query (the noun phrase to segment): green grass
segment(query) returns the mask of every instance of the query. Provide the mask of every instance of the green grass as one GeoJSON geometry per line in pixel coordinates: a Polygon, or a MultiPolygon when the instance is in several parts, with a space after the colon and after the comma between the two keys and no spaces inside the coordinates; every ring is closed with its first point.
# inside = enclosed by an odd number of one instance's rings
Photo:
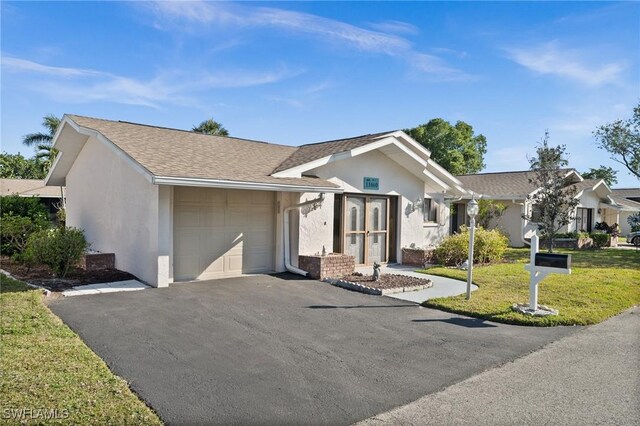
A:
{"type": "MultiPolygon", "coordinates": [[[[474,277],[473,281],[480,288],[473,292],[470,301],[465,300],[465,295],[428,300],[423,305],[428,307],[499,322],[523,325],[545,326],[568,325],[585,325],[598,323],[631,307],[640,303],[640,253],[633,250],[556,250],[560,253],[568,253],[572,255],[572,275],[551,274],[544,279],[539,286],[539,303],[559,310],[559,316],[535,317],[527,316],[512,311],[511,306],[515,303],[528,303],[529,291],[529,274],[523,267],[529,260],[529,249],[509,249],[505,256],[505,263],[483,266],[475,266],[473,271],[474,277]]],[[[419,272],[466,280],[466,271],[441,267],[437,267],[419,272]]]]}
{"type": "Polygon", "coordinates": [[[133,394],[124,380],[114,375],[103,361],[84,344],[81,339],[44,305],[42,291],[29,288],[22,283],[0,274],[1,293],[0,298],[1,308],[0,329],[2,335],[0,365],[1,376],[0,387],[0,424],[15,424],[21,421],[32,423],[114,424],[162,424],[155,413],[133,394]],[[22,409],[32,410],[20,418],[6,418],[22,409]],[[44,420],[44,415],[58,417],[53,420],[44,420]]]}

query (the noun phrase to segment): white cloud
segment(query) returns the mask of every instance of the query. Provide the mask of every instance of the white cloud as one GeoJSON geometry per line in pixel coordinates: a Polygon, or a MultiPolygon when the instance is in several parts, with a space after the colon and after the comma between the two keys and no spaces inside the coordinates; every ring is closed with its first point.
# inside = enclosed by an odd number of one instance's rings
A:
{"type": "Polygon", "coordinates": [[[220,70],[215,72],[205,71],[169,71],[156,74],[153,78],[146,80],[117,75],[111,73],[87,69],[50,66],[19,58],[3,56],[1,61],[4,72],[19,72],[22,79],[30,73],[38,76],[36,81],[29,80],[26,86],[54,99],[77,103],[83,103],[100,101],[124,104],[140,105],[158,108],[163,104],[196,105],[196,95],[204,91],[222,88],[247,87],[273,83],[301,74],[303,70],[289,70],[285,65],[271,71],[220,70]]]}
{"type": "Polygon", "coordinates": [[[577,49],[563,49],[559,47],[557,42],[550,42],[532,47],[506,49],[510,59],[524,67],[542,75],[554,75],[573,80],[592,87],[608,84],[619,84],[620,76],[626,65],[621,62],[613,62],[601,64],[588,64],[585,52],[577,49]]]}
{"type": "Polygon", "coordinates": [[[388,33],[405,34],[419,34],[420,32],[419,28],[411,24],[405,22],[393,20],[386,21],[375,23],[370,23],[369,26],[375,30],[388,33]]]}
{"type": "Polygon", "coordinates": [[[437,76],[441,80],[459,80],[470,76],[464,72],[447,65],[442,59],[416,51],[409,40],[389,32],[416,33],[417,27],[398,21],[390,21],[370,25],[379,31],[366,29],[340,21],[311,14],[274,8],[262,7],[257,8],[221,2],[155,2],[148,5],[158,20],[155,26],[162,28],[168,26],[192,33],[196,24],[203,31],[212,26],[230,28],[246,28],[269,27],[305,35],[315,36],[323,42],[331,41],[363,51],[382,54],[403,59],[419,71],[437,76]]]}
{"type": "Polygon", "coordinates": [[[8,70],[13,71],[33,72],[48,75],[66,77],[86,77],[107,76],[108,74],[97,71],[86,69],[47,66],[27,60],[12,57],[2,56],[1,61],[2,67],[8,70]]]}

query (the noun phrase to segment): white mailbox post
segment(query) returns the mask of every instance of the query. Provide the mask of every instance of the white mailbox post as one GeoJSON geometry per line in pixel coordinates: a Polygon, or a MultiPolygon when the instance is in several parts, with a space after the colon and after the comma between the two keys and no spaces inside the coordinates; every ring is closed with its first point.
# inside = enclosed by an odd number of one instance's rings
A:
{"type": "Polygon", "coordinates": [[[531,239],[531,244],[530,263],[525,265],[525,269],[530,272],[530,290],[529,305],[526,313],[537,315],[553,314],[558,312],[550,309],[538,309],[538,285],[549,273],[566,274],[571,274],[571,255],[538,253],[539,245],[539,237],[535,233],[531,239]]]}

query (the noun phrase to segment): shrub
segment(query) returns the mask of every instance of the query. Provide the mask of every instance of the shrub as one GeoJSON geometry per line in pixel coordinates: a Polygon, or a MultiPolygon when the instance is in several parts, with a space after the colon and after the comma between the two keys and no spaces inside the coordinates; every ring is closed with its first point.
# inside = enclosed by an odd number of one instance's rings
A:
{"type": "Polygon", "coordinates": [[[610,239],[610,235],[605,233],[593,233],[589,235],[591,236],[590,237],[593,241],[594,248],[598,248],[596,249],[602,248],[608,245],[610,239]]]}
{"type": "MultiPolygon", "coordinates": [[[[501,261],[508,246],[508,238],[498,230],[494,229],[489,231],[482,228],[477,228],[475,232],[474,253],[473,263],[488,263],[501,261]]],[[[459,233],[447,237],[443,241],[435,250],[435,255],[437,262],[446,265],[458,265],[468,259],[469,230],[465,227],[461,227],[459,233]]]]}
{"type": "Polygon", "coordinates": [[[42,223],[49,223],[49,217],[47,209],[38,198],[28,197],[20,197],[16,195],[0,196],[0,213],[2,216],[9,215],[26,217],[30,218],[33,222],[42,223]]]}
{"type": "Polygon", "coordinates": [[[554,239],[560,239],[564,238],[577,239],[579,238],[579,234],[576,230],[572,232],[561,233],[557,233],[554,235],[554,239]]]}
{"type": "Polygon", "coordinates": [[[82,255],[89,247],[82,230],[71,227],[62,227],[54,229],[38,231],[32,234],[28,241],[25,255],[26,261],[41,263],[48,266],[52,269],[56,276],[65,277],[72,266],[76,265],[80,260],[82,255]]]}
{"type": "Polygon", "coordinates": [[[8,255],[20,254],[25,250],[29,236],[35,232],[44,228],[46,224],[39,221],[34,222],[31,218],[23,216],[16,216],[9,214],[2,216],[0,230],[1,249],[3,254],[8,255]]]}

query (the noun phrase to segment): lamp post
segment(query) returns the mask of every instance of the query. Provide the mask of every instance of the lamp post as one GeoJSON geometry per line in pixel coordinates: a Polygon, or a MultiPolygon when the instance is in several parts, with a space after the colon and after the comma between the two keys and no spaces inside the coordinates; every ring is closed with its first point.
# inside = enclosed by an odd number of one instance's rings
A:
{"type": "Polygon", "coordinates": [[[467,279],[467,285],[466,300],[470,300],[471,294],[471,287],[473,272],[473,258],[474,240],[475,222],[475,218],[478,213],[479,209],[477,201],[475,200],[475,196],[473,196],[471,201],[467,205],[467,213],[470,218],[470,227],[469,250],[468,258],[467,279]]]}

